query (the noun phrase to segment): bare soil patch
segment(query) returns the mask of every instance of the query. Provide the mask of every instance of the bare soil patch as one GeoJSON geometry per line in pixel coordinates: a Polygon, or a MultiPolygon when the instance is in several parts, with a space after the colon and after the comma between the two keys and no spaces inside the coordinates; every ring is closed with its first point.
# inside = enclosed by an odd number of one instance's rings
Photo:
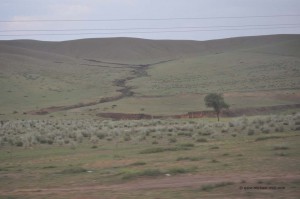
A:
{"type": "MultiPolygon", "coordinates": [[[[194,112],[189,112],[185,114],[177,115],[165,115],[167,116],[152,115],[139,113],[135,114],[123,113],[98,113],[97,116],[105,118],[109,118],[117,120],[130,120],[151,119],[176,118],[176,119],[191,118],[215,117],[215,112],[213,111],[198,111],[194,112]]],[[[234,117],[246,115],[247,116],[260,115],[269,114],[276,111],[279,111],[291,109],[300,108],[300,104],[294,104],[292,105],[281,105],[264,107],[242,108],[223,110],[220,115],[223,117],[234,117]]]]}
{"type": "Polygon", "coordinates": [[[294,181],[300,179],[300,175],[290,174],[279,174],[275,175],[265,174],[235,174],[233,175],[227,174],[223,175],[186,175],[166,177],[151,179],[138,179],[134,181],[127,182],[119,184],[107,185],[97,185],[83,186],[85,185],[68,187],[36,188],[29,188],[10,190],[0,190],[0,194],[7,195],[13,194],[14,195],[42,195],[55,194],[57,195],[69,193],[83,193],[87,192],[89,193],[97,191],[126,191],[154,189],[175,188],[198,188],[203,185],[210,184],[226,182],[239,183],[243,180],[249,183],[254,183],[258,181],[267,180],[271,180],[277,182],[289,182],[294,181]]]}

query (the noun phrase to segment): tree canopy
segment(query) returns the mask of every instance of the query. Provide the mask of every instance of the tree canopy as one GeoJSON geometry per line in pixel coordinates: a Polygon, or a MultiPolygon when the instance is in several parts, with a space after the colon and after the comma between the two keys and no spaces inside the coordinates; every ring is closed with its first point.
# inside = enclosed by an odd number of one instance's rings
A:
{"type": "Polygon", "coordinates": [[[204,99],[205,103],[207,107],[213,108],[217,115],[218,120],[219,122],[219,115],[222,109],[227,108],[229,108],[229,106],[224,100],[224,98],[222,94],[213,93],[209,93],[211,94],[206,95],[204,99]]]}

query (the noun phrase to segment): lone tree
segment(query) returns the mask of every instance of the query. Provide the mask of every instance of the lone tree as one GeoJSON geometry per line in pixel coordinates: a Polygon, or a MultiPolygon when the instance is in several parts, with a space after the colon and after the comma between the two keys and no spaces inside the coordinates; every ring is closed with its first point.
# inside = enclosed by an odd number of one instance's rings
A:
{"type": "Polygon", "coordinates": [[[216,113],[217,115],[217,116],[219,122],[219,115],[222,109],[225,108],[229,108],[229,105],[225,102],[222,94],[213,93],[209,93],[211,94],[206,95],[204,99],[207,107],[212,107],[216,113]]]}

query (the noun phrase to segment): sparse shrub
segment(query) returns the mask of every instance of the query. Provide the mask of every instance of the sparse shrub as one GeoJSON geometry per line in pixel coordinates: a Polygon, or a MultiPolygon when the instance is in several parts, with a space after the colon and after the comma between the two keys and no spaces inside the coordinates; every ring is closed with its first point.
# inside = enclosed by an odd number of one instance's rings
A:
{"type": "Polygon", "coordinates": [[[288,156],[288,154],[287,153],[279,152],[281,153],[277,153],[274,155],[281,156],[288,156]]]}
{"type": "Polygon", "coordinates": [[[283,138],[280,136],[270,136],[266,137],[260,137],[256,138],[255,142],[256,141],[261,141],[270,139],[274,139],[283,138]]]}
{"type": "Polygon", "coordinates": [[[167,151],[176,151],[185,150],[189,150],[190,147],[185,147],[179,146],[181,147],[165,147],[167,148],[161,147],[151,148],[145,149],[141,151],[140,150],[140,154],[144,154],[159,153],[167,151]]]}
{"type": "Polygon", "coordinates": [[[235,126],[233,122],[230,122],[228,123],[229,127],[233,128],[235,126]]]}
{"type": "Polygon", "coordinates": [[[146,165],[146,163],[144,162],[135,162],[129,165],[130,166],[139,166],[146,165]]]}
{"type": "Polygon", "coordinates": [[[288,150],[289,148],[289,147],[281,145],[282,146],[275,146],[274,145],[273,150],[288,150]]]}
{"type": "Polygon", "coordinates": [[[264,182],[262,180],[258,180],[257,183],[259,184],[263,184],[264,182]]]}
{"type": "Polygon", "coordinates": [[[269,123],[269,127],[272,127],[270,128],[275,127],[275,124],[273,123],[269,123]]]}
{"type": "Polygon", "coordinates": [[[197,167],[183,168],[176,167],[168,169],[167,173],[174,174],[180,174],[193,172],[197,170],[197,167]]]}
{"type": "Polygon", "coordinates": [[[79,167],[72,167],[74,168],[69,168],[64,170],[59,173],[62,174],[76,174],[80,173],[87,172],[87,170],[83,168],[79,167]]]}
{"type": "Polygon", "coordinates": [[[191,137],[192,136],[192,132],[178,132],[177,134],[178,136],[182,136],[191,137]]]}
{"type": "Polygon", "coordinates": [[[131,139],[130,135],[126,134],[123,139],[125,140],[123,141],[130,141],[131,139]]]}
{"type": "Polygon", "coordinates": [[[108,135],[102,132],[98,132],[97,134],[96,132],[96,136],[100,139],[103,139],[108,135]]]}
{"type": "Polygon", "coordinates": [[[145,135],[141,135],[138,140],[141,141],[143,141],[147,139],[147,137],[145,135]]]}
{"type": "Polygon", "coordinates": [[[261,129],[262,133],[266,134],[270,133],[270,129],[267,127],[262,127],[261,129]]]}
{"type": "Polygon", "coordinates": [[[23,142],[21,140],[17,140],[15,143],[16,146],[21,147],[23,146],[23,142]]]}
{"type": "Polygon", "coordinates": [[[205,132],[201,134],[204,136],[208,136],[212,134],[212,132],[205,132]]]}
{"type": "Polygon", "coordinates": [[[47,142],[49,145],[52,145],[54,141],[52,139],[48,139],[47,142]]]}
{"type": "Polygon", "coordinates": [[[169,139],[169,143],[173,143],[177,142],[177,139],[174,137],[170,138],[169,139]]]}
{"type": "Polygon", "coordinates": [[[179,145],[181,146],[179,147],[184,147],[182,148],[188,147],[192,147],[196,146],[192,143],[184,143],[179,145]]]}
{"type": "Polygon", "coordinates": [[[255,131],[252,129],[248,129],[248,133],[246,133],[250,136],[255,134],[255,131]]]}
{"type": "Polygon", "coordinates": [[[158,144],[158,141],[155,140],[151,143],[154,145],[158,144]]]}
{"type": "Polygon", "coordinates": [[[192,161],[196,161],[203,160],[203,158],[199,157],[179,157],[175,160],[178,161],[186,161],[184,160],[192,161]]]}
{"type": "Polygon", "coordinates": [[[219,182],[221,183],[211,184],[203,185],[201,188],[202,191],[209,191],[213,189],[226,186],[235,184],[232,182],[219,182]]]}
{"type": "Polygon", "coordinates": [[[200,138],[196,139],[196,142],[207,142],[207,139],[203,138],[200,138]]]}
{"type": "Polygon", "coordinates": [[[89,132],[85,131],[82,132],[83,137],[87,137],[86,138],[91,136],[91,134],[89,132]]]}
{"type": "Polygon", "coordinates": [[[228,131],[228,129],[227,128],[223,128],[221,131],[221,133],[227,133],[228,131]]]}
{"type": "Polygon", "coordinates": [[[164,174],[158,169],[147,169],[142,171],[136,172],[130,172],[123,174],[123,177],[122,178],[127,180],[130,179],[138,177],[145,177],[149,176],[153,177],[158,176],[164,174]]]}

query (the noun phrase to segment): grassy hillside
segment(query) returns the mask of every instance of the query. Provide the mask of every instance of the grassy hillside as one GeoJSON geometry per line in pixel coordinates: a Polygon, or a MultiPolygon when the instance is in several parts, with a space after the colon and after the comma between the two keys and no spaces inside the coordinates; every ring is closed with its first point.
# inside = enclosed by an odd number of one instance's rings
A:
{"type": "Polygon", "coordinates": [[[87,39],[59,42],[48,42],[28,40],[0,41],[0,113],[0,117],[24,117],[23,112],[55,106],[70,106],[93,103],[93,106],[87,106],[73,110],[67,109],[58,115],[73,115],[74,111],[78,113],[94,116],[99,112],[118,112],[162,114],[174,114],[205,109],[203,102],[204,94],[211,92],[220,92],[224,93],[232,108],[292,104],[299,102],[300,68],[300,35],[274,35],[268,36],[235,38],[201,42],[197,41],[147,40],[142,39],[124,38],[87,39]],[[111,96],[115,100],[104,100],[105,104],[99,101],[111,96]]]}
{"type": "Polygon", "coordinates": [[[47,42],[26,40],[0,41],[0,198],[178,198],[285,198],[299,198],[299,144],[300,114],[296,113],[300,106],[300,35],[276,35],[269,36],[237,38],[209,41],[159,41],[128,38],[89,39],[59,42],[47,42]],[[207,110],[202,99],[210,92],[222,92],[232,111],[240,110],[240,115],[251,113],[273,113],[267,116],[246,116],[230,118],[222,118],[220,122],[215,122],[215,118],[192,119],[188,117],[198,111],[199,115],[207,110]],[[125,119],[129,119],[127,115],[148,118],[148,120],[125,120],[115,121],[103,118],[110,115],[116,115],[125,119]]]}

